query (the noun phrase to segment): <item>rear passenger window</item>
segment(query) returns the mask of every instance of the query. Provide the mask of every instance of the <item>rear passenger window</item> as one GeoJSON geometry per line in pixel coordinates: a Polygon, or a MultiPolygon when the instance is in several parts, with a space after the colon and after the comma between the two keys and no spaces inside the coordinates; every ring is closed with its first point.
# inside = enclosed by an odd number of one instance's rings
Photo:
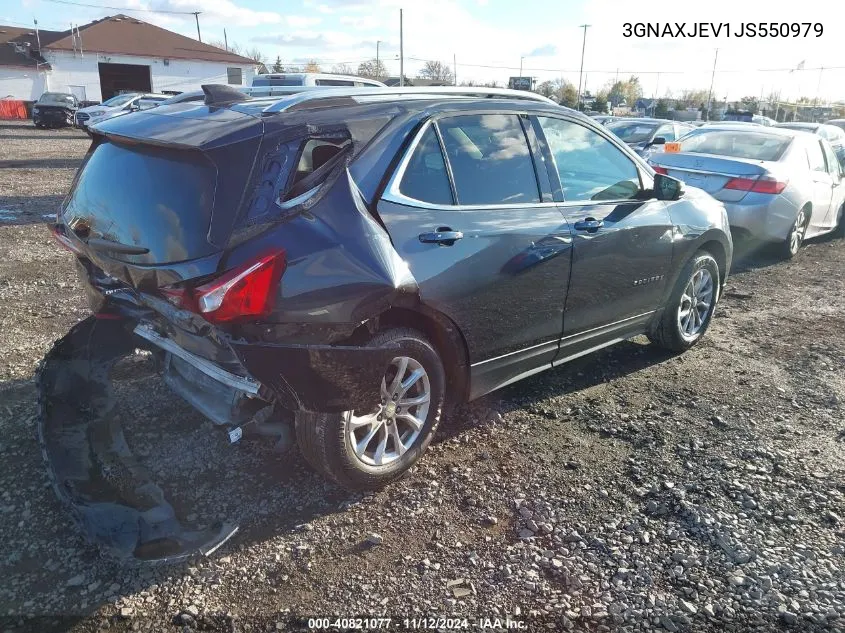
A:
{"type": "Polygon", "coordinates": [[[609,141],[597,133],[581,125],[560,119],[545,117],[538,117],[556,164],[564,194],[564,201],[593,201],[634,199],[639,193],[641,188],[638,171],[633,161],[609,141]]]}
{"type": "Polygon", "coordinates": [[[487,205],[536,203],[540,201],[539,190],[526,136],[518,116],[507,114],[485,114],[481,115],[461,115],[440,120],[438,124],[454,178],[458,205],[487,205]]]}
{"type": "Polygon", "coordinates": [[[445,163],[439,142],[433,126],[429,126],[421,138],[406,168],[399,185],[400,193],[412,199],[433,204],[453,205],[453,198],[445,163]]]}

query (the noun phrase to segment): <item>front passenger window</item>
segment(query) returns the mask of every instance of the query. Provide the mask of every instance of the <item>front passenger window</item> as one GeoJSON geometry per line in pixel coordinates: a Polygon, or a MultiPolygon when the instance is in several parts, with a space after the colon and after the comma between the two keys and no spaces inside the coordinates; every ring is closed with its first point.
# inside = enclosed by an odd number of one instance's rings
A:
{"type": "Polygon", "coordinates": [[[581,125],[561,119],[546,117],[538,117],[559,173],[565,201],[595,201],[635,199],[641,190],[639,172],[633,161],[609,141],[597,133],[581,125]]]}

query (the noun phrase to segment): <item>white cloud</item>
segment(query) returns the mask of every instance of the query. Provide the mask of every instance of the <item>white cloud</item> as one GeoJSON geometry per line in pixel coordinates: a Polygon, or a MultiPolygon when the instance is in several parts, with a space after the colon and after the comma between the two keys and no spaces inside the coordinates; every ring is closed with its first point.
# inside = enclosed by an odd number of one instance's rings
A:
{"type": "Polygon", "coordinates": [[[322,17],[310,16],[292,15],[286,17],[285,20],[287,24],[294,28],[307,28],[322,23],[322,17]]]}
{"type": "Polygon", "coordinates": [[[359,16],[357,15],[342,15],[339,19],[340,23],[359,31],[368,30],[372,30],[383,26],[383,20],[379,17],[372,15],[359,16]]]}
{"type": "Polygon", "coordinates": [[[258,11],[242,6],[232,0],[152,0],[147,3],[149,9],[172,11],[200,11],[200,21],[233,26],[250,27],[266,24],[277,24],[283,22],[283,16],[277,12],[267,11],[258,11]]]}

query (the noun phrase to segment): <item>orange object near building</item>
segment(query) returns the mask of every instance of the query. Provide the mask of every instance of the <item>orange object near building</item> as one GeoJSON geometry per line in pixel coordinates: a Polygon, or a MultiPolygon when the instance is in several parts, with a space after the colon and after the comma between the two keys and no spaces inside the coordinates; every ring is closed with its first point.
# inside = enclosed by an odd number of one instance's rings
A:
{"type": "Polygon", "coordinates": [[[0,119],[13,119],[24,120],[28,119],[28,114],[25,102],[20,100],[4,99],[0,99],[0,119]]]}

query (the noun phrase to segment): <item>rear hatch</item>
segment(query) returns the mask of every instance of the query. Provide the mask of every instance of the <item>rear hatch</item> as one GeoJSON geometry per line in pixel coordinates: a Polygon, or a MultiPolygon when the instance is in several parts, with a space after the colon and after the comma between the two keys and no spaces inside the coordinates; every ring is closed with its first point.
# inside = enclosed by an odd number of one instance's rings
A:
{"type": "MultiPolygon", "coordinates": [[[[189,103],[173,105],[110,120],[96,126],[91,147],[59,214],[59,224],[83,254],[112,275],[133,286],[150,281],[145,273],[154,270],[180,271],[186,262],[204,261],[202,265],[193,265],[192,277],[215,271],[218,258],[232,233],[260,143],[263,124],[259,118],[238,112],[189,103]]],[[[172,273],[151,282],[156,286],[175,281],[172,273]]]]}

